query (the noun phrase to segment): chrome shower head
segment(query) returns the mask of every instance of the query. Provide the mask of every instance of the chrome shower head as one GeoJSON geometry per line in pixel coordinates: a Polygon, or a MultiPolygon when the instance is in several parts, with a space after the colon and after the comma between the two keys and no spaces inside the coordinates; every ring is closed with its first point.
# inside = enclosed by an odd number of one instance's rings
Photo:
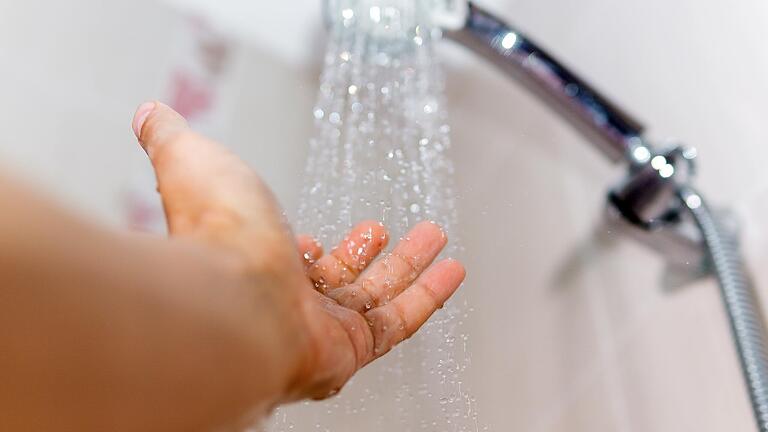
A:
{"type": "Polygon", "coordinates": [[[376,38],[392,39],[412,35],[420,23],[426,23],[431,26],[451,30],[456,30],[464,26],[469,8],[469,3],[465,0],[323,0],[324,15],[326,27],[332,29],[334,25],[340,24],[346,27],[355,27],[376,38]]]}

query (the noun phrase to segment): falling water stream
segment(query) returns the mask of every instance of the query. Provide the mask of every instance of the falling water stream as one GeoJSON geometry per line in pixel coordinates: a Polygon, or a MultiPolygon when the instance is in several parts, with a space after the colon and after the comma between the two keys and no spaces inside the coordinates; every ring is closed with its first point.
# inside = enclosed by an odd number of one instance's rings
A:
{"type": "MultiPolygon", "coordinates": [[[[432,28],[420,0],[402,1],[349,1],[334,11],[338,16],[332,17],[317,102],[314,109],[315,137],[311,139],[297,224],[298,232],[314,233],[326,248],[337,243],[355,223],[369,219],[380,220],[388,227],[393,244],[420,220],[432,220],[442,225],[450,240],[443,256],[453,256],[461,251],[455,235],[456,221],[455,197],[452,187],[453,167],[448,155],[450,130],[445,105],[443,72],[435,57],[435,42],[441,35],[432,28]]],[[[469,309],[460,293],[432,318],[416,336],[360,372],[339,395],[326,401],[283,408],[276,412],[269,431],[305,430],[339,432],[350,430],[367,431],[480,431],[474,403],[463,377],[470,361],[463,322],[469,309]]]]}

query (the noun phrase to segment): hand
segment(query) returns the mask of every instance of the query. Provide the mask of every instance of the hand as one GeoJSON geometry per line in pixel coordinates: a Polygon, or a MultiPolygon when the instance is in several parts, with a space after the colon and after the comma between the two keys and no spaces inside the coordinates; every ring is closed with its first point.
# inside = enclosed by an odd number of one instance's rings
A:
{"type": "Polygon", "coordinates": [[[386,353],[397,344],[411,336],[458,287],[464,277],[464,268],[456,261],[448,259],[428,267],[446,244],[446,236],[436,224],[429,222],[419,223],[402,239],[392,252],[374,261],[387,244],[387,232],[379,222],[368,221],[358,224],[345,239],[327,255],[322,255],[322,249],[311,237],[299,236],[299,251],[307,267],[307,274],[316,291],[309,313],[314,344],[313,362],[309,372],[309,395],[315,398],[322,398],[334,393],[360,368],[386,353]]]}
{"type": "Polygon", "coordinates": [[[267,372],[284,378],[285,384],[275,401],[282,402],[304,398],[323,398],[336,393],[357,370],[389,351],[392,347],[410,336],[452,295],[465,277],[461,263],[449,259],[429,266],[446,244],[446,237],[438,226],[429,222],[420,223],[387,255],[374,261],[387,244],[387,234],[383,226],[375,222],[362,222],[329,254],[323,255],[322,248],[308,237],[298,238],[300,254],[296,254],[296,242],[282,218],[280,210],[269,190],[252,170],[220,145],[192,132],[182,117],[163,104],[149,103],[139,108],[134,119],[134,128],[155,169],[171,235],[206,245],[211,253],[226,258],[251,294],[249,300],[268,304],[269,315],[254,317],[254,325],[275,328],[276,362],[283,370],[267,372]]]}

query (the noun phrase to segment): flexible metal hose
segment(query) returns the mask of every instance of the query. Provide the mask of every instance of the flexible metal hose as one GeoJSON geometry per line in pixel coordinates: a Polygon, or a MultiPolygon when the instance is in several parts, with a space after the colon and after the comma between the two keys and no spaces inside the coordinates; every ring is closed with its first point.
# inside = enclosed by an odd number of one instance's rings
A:
{"type": "Polygon", "coordinates": [[[768,432],[768,351],[766,345],[766,332],[757,296],[746,275],[736,238],[723,227],[695,190],[688,188],[680,190],[680,198],[689,210],[702,233],[711,267],[718,281],[731,327],[758,428],[759,432],[768,432]]]}

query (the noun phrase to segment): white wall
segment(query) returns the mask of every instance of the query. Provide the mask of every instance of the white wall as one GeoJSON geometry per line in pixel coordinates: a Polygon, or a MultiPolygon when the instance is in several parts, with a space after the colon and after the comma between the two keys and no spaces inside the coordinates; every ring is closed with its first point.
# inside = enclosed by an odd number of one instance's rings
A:
{"type": "MultiPolygon", "coordinates": [[[[472,57],[446,46],[461,227],[469,273],[465,294],[476,311],[468,318],[473,367],[467,380],[478,400],[481,421],[492,431],[748,431],[753,425],[717,291],[710,280],[671,290],[661,288],[663,265],[657,257],[634,244],[613,238],[598,242],[600,208],[607,186],[621,176],[577,135],[523,91],[472,57]]],[[[700,148],[700,186],[715,201],[735,208],[743,221],[744,246],[762,294],[768,286],[768,238],[764,222],[768,189],[765,102],[768,98],[767,7],[764,2],[630,1],[497,0],[493,6],[647,121],[654,137],[675,136],[700,148]]],[[[156,1],[108,2],[93,0],[6,2],[0,1],[0,152],[2,165],[40,183],[71,206],[113,225],[124,224],[124,190],[137,187],[134,178],[148,175],[148,168],[129,128],[133,108],[143,100],[163,94],[185,23],[172,8],[156,1]]],[[[235,56],[222,91],[231,105],[231,128],[221,136],[265,176],[289,211],[295,210],[322,46],[320,25],[306,25],[317,11],[313,0],[294,1],[296,9],[273,16],[267,3],[248,20],[257,29],[235,47],[235,56]],[[274,36],[283,27],[286,36],[274,36]]],[[[233,0],[218,4],[235,8],[233,0]]]]}

